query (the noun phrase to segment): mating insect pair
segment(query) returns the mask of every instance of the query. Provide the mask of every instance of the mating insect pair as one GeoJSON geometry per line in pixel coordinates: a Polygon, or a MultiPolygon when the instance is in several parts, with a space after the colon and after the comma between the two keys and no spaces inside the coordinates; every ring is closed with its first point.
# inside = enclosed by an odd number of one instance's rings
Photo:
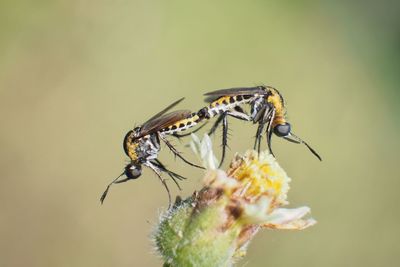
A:
{"type": "Polygon", "coordinates": [[[272,155],[271,141],[272,133],[294,143],[303,144],[321,161],[320,156],[304,141],[291,132],[291,126],[286,120],[286,112],[283,98],[277,89],[269,86],[256,86],[258,87],[224,89],[207,93],[206,101],[209,105],[193,113],[188,110],[181,110],[165,114],[168,111],[181,102],[183,98],[173,103],[162,111],[155,115],[142,125],[137,127],[126,134],[123,145],[125,153],[129,156],[131,162],[125,168],[124,172],[108,185],[100,200],[103,202],[112,184],[125,182],[139,177],[142,171],[141,166],[146,166],[154,171],[167,190],[170,204],[171,200],[170,193],[165,181],[161,176],[161,172],[166,172],[179,187],[177,180],[181,180],[185,178],[169,170],[157,159],[160,148],[161,139],[175,155],[191,166],[203,168],[190,162],[183,157],[179,153],[166,138],[169,135],[180,138],[190,134],[179,135],[179,132],[185,131],[208,119],[219,116],[208,134],[213,134],[222,122],[222,154],[221,165],[224,159],[227,145],[228,121],[228,116],[258,124],[254,149],[260,150],[264,128],[268,147],[272,155]],[[246,113],[243,108],[246,105],[250,106],[250,114],[246,113]],[[124,174],[126,178],[119,180],[124,174]]]}

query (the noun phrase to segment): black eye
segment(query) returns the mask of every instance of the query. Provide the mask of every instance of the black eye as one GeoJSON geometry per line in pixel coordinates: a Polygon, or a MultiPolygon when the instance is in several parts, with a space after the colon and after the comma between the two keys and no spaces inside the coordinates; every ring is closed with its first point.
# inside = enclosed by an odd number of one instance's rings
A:
{"type": "Polygon", "coordinates": [[[141,165],[128,164],[125,168],[125,175],[130,179],[134,179],[138,178],[141,174],[142,170],[141,169],[141,165]]]}
{"type": "Polygon", "coordinates": [[[286,124],[280,124],[274,127],[274,132],[277,136],[281,137],[286,136],[290,133],[291,129],[291,127],[289,123],[284,123],[286,124]]]}

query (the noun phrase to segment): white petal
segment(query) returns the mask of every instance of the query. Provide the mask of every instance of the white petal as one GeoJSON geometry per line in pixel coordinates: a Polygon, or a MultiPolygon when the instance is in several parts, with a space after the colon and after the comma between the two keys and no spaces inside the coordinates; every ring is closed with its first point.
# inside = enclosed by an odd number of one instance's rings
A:
{"type": "Polygon", "coordinates": [[[293,221],[286,224],[274,224],[270,223],[268,224],[264,224],[263,227],[268,228],[283,230],[302,230],[311,226],[315,225],[317,222],[317,221],[311,218],[310,219],[302,220],[303,219],[293,221]]]}
{"type": "Polygon", "coordinates": [[[210,138],[206,133],[201,141],[196,135],[192,133],[191,135],[192,139],[190,145],[195,154],[200,157],[204,167],[207,169],[216,170],[218,165],[217,160],[213,152],[212,147],[212,143],[210,138]]]}
{"type": "Polygon", "coordinates": [[[244,216],[249,222],[250,223],[257,224],[261,224],[269,222],[267,221],[269,217],[267,214],[271,204],[271,199],[265,196],[262,196],[256,203],[250,204],[246,204],[244,207],[244,216]]]}
{"type": "Polygon", "coordinates": [[[286,209],[282,208],[276,209],[270,214],[269,213],[268,223],[275,224],[286,224],[291,222],[292,221],[298,220],[305,216],[306,214],[310,213],[310,208],[305,206],[300,208],[292,209],[286,209]]]}

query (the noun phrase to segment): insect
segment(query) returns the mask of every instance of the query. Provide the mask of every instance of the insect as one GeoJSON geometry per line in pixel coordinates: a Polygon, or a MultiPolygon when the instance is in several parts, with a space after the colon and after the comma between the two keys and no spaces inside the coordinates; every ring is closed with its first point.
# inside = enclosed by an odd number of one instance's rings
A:
{"type": "Polygon", "coordinates": [[[185,98],[181,98],[170,105],[141,125],[128,132],[125,136],[123,143],[123,147],[126,154],[130,159],[130,163],[126,165],[123,172],[109,184],[99,200],[103,203],[107,195],[111,185],[125,182],[129,180],[136,179],[140,177],[142,173],[142,166],[149,167],[157,176],[165,187],[168,194],[169,202],[171,205],[171,197],[169,189],[164,179],[162,178],[161,173],[164,172],[171,177],[180,190],[180,187],[177,181],[185,179],[184,177],[167,169],[157,158],[161,148],[160,141],[163,141],[173,154],[181,159],[186,163],[194,167],[203,168],[186,160],[165,137],[168,135],[173,135],[179,132],[184,131],[198,124],[202,119],[198,115],[187,110],[179,110],[168,113],[166,113],[185,98]],[[126,178],[119,179],[124,176],[126,178]]]}
{"type": "Polygon", "coordinates": [[[255,138],[254,149],[260,150],[263,133],[265,128],[267,143],[270,152],[273,156],[271,145],[271,141],[272,133],[291,142],[299,144],[303,144],[320,160],[322,160],[318,153],[313,149],[303,140],[291,132],[291,124],[286,121],[286,112],[284,99],[277,89],[270,86],[257,86],[255,87],[233,88],[214,91],[205,94],[206,100],[209,104],[208,106],[203,108],[198,112],[199,116],[209,119],[218,116],[218,118],[209,132],[211,136],[222,122],[222,157],[220,165],[222,165],[225,155],[227,145],[228,123],[228,116],[247,121],[251,121],[258,126],[255,138]],[[248,115],[241,107],[246,104],[250,106],[250,112],[248,115]]]}

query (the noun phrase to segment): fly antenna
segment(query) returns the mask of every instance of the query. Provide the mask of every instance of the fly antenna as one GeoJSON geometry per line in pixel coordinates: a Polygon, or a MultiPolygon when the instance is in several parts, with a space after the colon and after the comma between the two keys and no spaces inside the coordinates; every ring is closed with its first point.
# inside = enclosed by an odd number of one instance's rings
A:
{"type": "Polygon", "coordinates": [[[300,144],[304,144],[321,162],[322,160],[322,159],[318,153],[307,143],[299,137],[293,134],[294,133],[289,133],[288,135],[284,137],[288,141],[300,144]]]}
{"type": "Polygon", "coordinates": [[[116,183],[116,182],[120,177],[124,175],[124,172],[122,173],[109,184],[106,189],[103,193],[100,199],[101,204],[103,204],[104,201],[108,193],[109,189],[110,188],[112,184],[116,183]]]}

